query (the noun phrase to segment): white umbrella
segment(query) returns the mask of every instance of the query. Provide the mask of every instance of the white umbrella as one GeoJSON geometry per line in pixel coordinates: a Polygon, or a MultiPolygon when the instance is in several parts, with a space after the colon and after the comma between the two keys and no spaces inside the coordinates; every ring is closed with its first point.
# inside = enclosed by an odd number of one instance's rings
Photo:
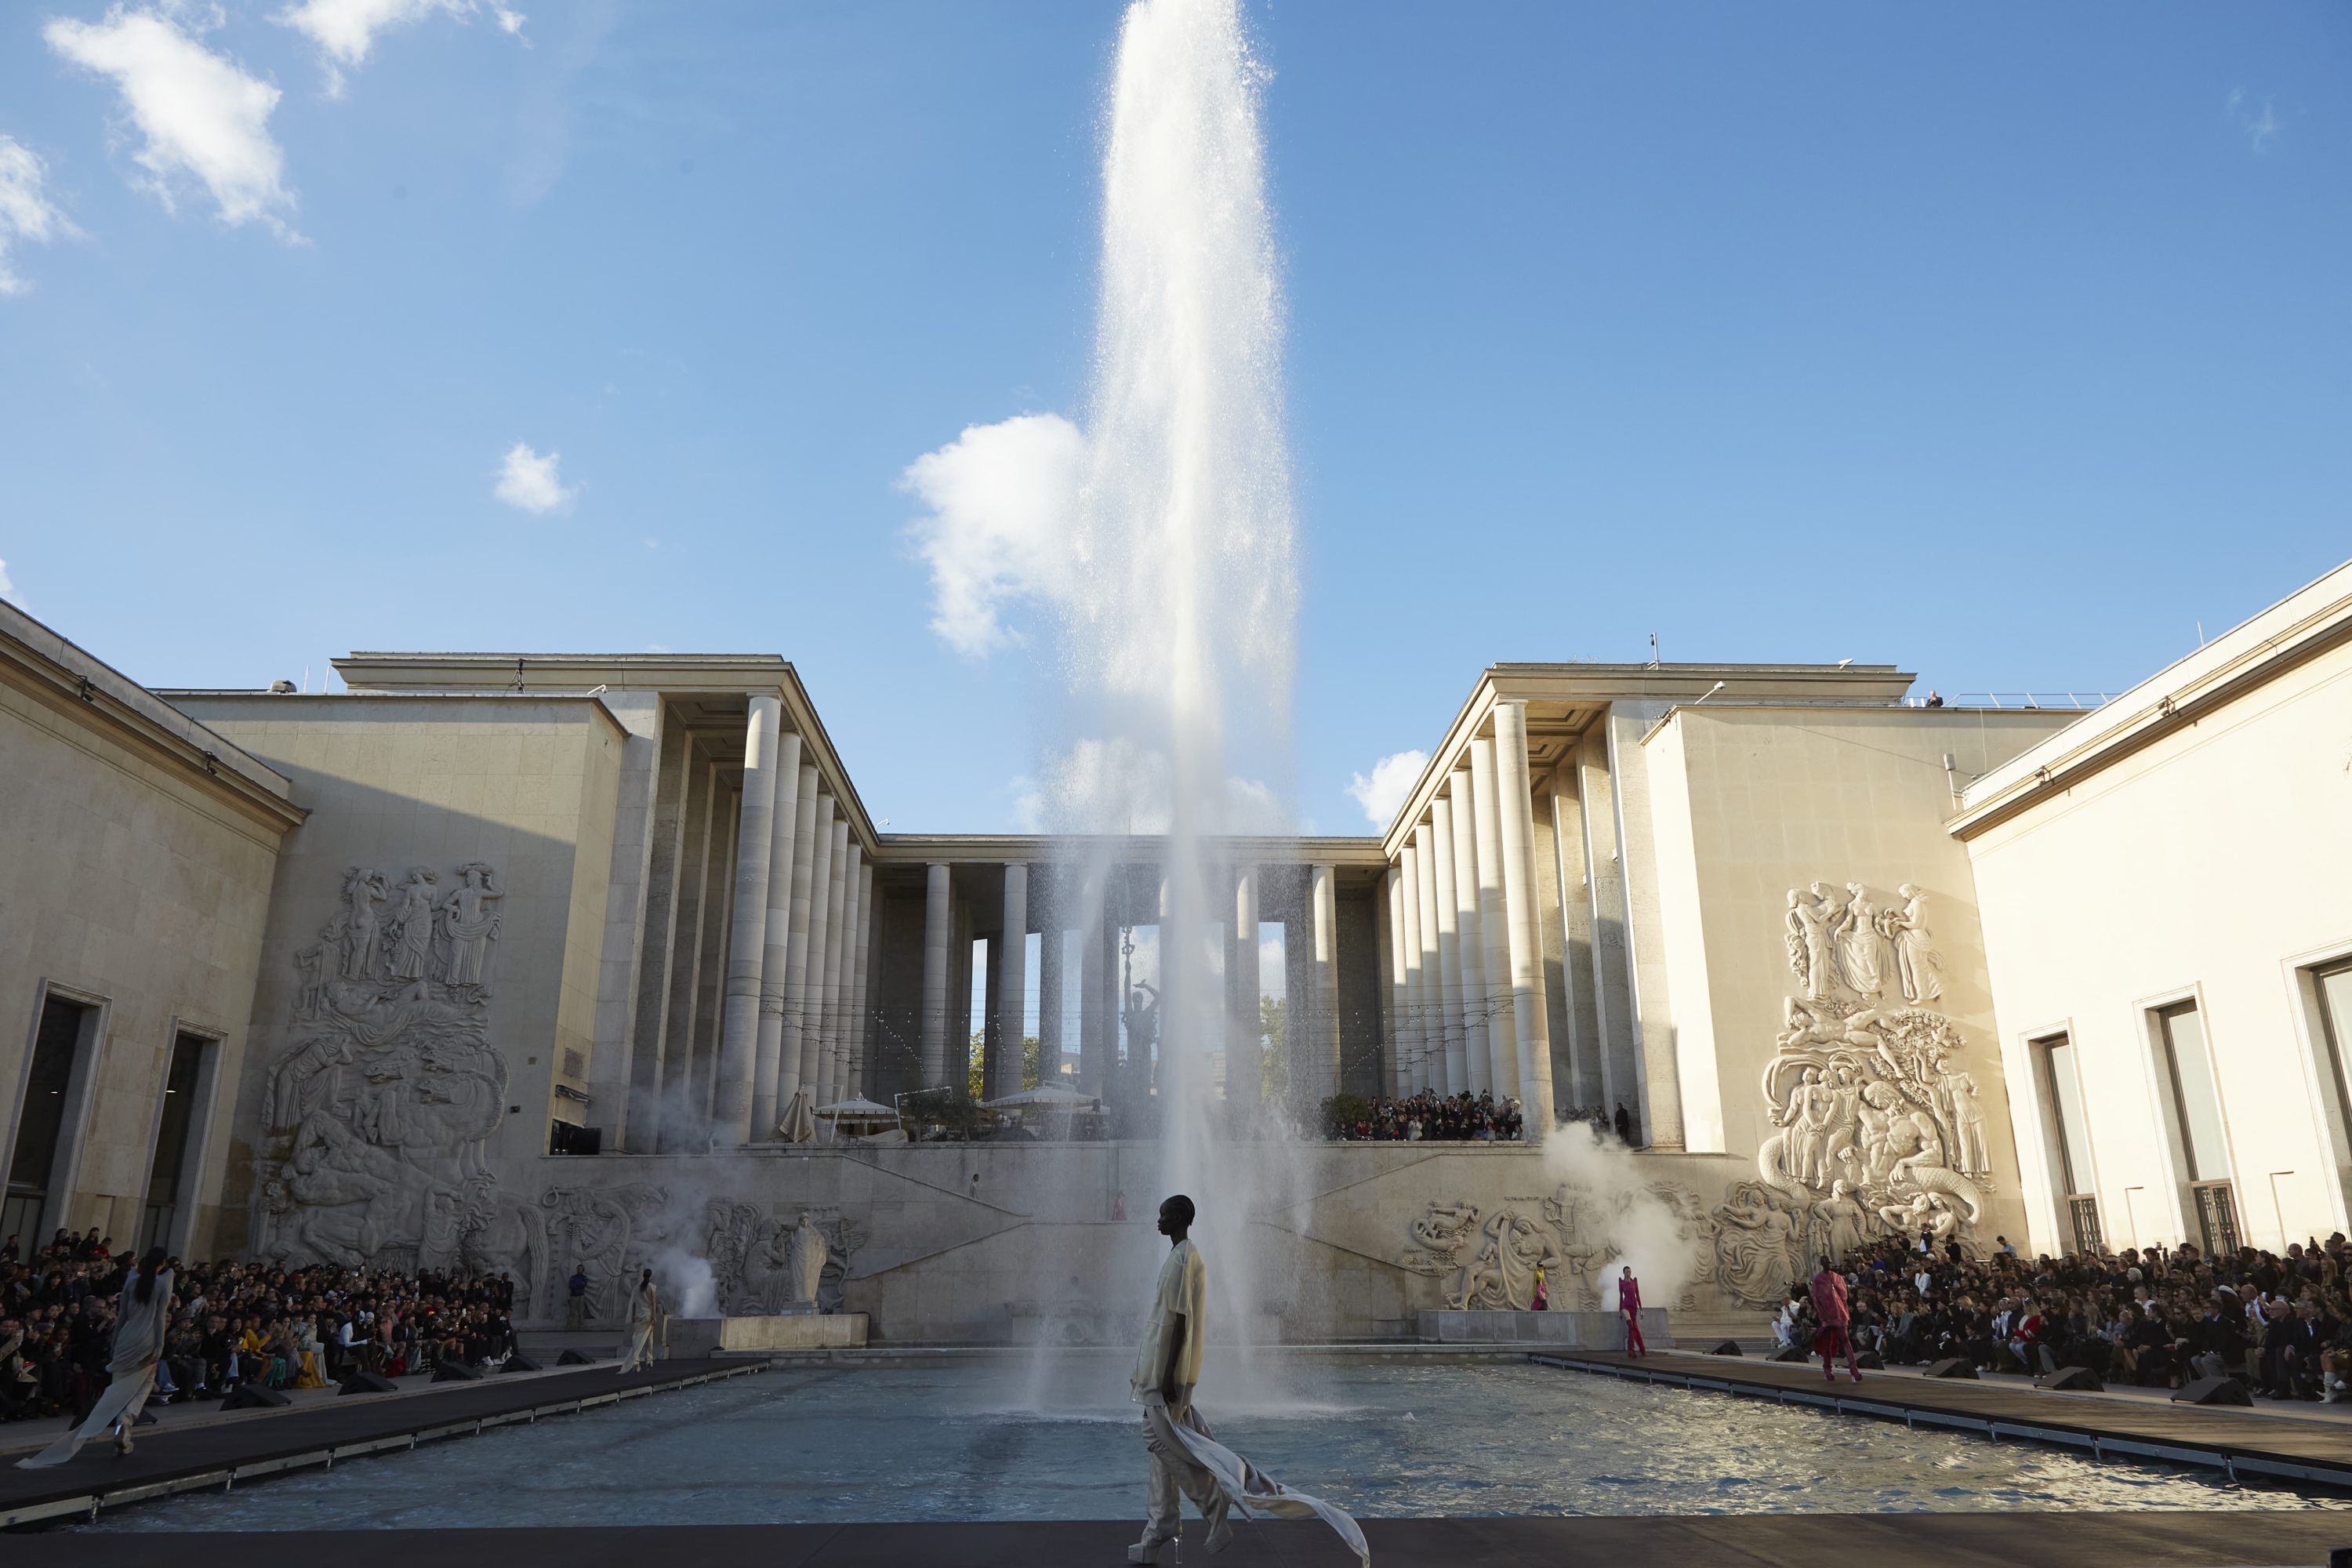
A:
{"type": "Polygon", "coordinates": [[[816,1130],[808,1092],[803,1089],[796,1090],[782,1119],[778,1131],[781,1141],[787,1142],[807,1142],[815,1140],[816,1130]]]}
{"type": "Polygon", "coordinates": [[[829,1121],[837,1132],[846,1124],[863,1126],[878,1124],[897,1125],[899,1117],[894,1110],[859,1098],[853,1098],[829,1106],[817,1108],[813,1114],[829,1121]]]}

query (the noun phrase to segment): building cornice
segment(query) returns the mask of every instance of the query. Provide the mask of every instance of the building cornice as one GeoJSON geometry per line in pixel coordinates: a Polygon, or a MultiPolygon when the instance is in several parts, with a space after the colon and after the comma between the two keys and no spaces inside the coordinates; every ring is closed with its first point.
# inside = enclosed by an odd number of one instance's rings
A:
{"type": "Polygon", "coordinates": [[[103,734],[132,752],[280,834],[301,824],[307,813],[292,802],[290,780],[16,607],[0,602],[0,677],[59,714],[103,734]]]}
{"type": "Polygon", "coordinates": [[[1974,781],[1963,791],[1961,810],[1946,824],[1948,831],[1963,841],[1972,839],[2203,720],[2299,666],[2352,641],[2352,563],[2333,571],[1974,781]]]}

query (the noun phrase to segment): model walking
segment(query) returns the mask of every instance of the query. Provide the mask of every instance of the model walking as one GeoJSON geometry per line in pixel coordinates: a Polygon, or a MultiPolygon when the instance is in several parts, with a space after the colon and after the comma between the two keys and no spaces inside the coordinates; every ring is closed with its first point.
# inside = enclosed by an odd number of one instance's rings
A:
{"type": "Polygon", "coordinates": [[[1623,1268],[1617,1285],[1619,1310],[1626,1324],[1626,1353],[1631,1357],[1646,1356],[1646,1348],[1639,1320],[1642,1306],[1639,1283],[1629,1265],[1623,1268]]]}

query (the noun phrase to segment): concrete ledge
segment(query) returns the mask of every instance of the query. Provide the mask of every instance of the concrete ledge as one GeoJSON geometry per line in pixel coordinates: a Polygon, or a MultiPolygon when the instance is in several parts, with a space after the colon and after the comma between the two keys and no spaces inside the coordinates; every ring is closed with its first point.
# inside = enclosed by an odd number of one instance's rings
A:
{"type": "MultiPolygon", "coordinates": [[[[1591,1350],[1622,1351],[1626,1344],[1625,1323],[1617,1312],[1453,1310],[1420,1311],[1419,1336],[1424,1342],[1458,1343],[1521,1343],[1574,1347],[1591,1350]]],[[[1665,1309],[1643,1309],[1642,1321],[1645,1342],[1657,1349],[1672,1348],[1673,1342],[1665,1309]]]]}
{"type": "Polygon", "coordinates": [[[865,1313],[840,1313],[671,1320],[668,1333],[669,1354],[693,1359],[718,1354],[760,1354],[784,1352],[864,1348],[867,1343],[868,1320],[865,1313]]]}

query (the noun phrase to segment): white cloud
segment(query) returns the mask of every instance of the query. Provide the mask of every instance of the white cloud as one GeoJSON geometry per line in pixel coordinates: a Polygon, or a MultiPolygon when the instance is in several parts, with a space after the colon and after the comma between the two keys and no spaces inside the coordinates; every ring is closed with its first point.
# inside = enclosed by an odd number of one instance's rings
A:
{"type": "Polygon", "coordinates": [[[221,219],[231,226],[261,220],[289,243],[300,240],[278,215],[291,212],[296,199],[284,182],[284,153],[268,133],[268,121],[281,96],[278,89],[247,74],[227,56],[206,49],[195,35],[223,22],[218,7],[184,26],[187,10],[127,9],[116,5],[95,25],[70,18],[51,19],[42,30],[47,43],[60,58],[114,81],[131,121],[146,140],[133,159],[149,175],[143,183],[173,211],[175,185],[187,177],[201,183],[216,203],[221,219]]]}
{"type": "Polygon", "coordinates": [[[903,473],[898,487],[919,497],[932,513],[910,528],[917,552],[930,566],[934,595],[933,630],[959,652],[974,658],[1023,640],[1001,620],[1001,613],[1022,598],[1056,600],[1066,596],[1073,580],[1070,549],[1086,455],[1086,438],[1071,422],[1055,414],[1020,416],[995,425],[968,426],[955,442],[918,458],[903,473]]]}
{"type": "Polygon", "coordinates": [[[505,453],[493,492],[497,499],[520,510],[540,515],[568,509],[578,494],[579,486],[564,487],[559,473],[560,453],[537,454],[528,444],[519,441],[505,453]]]}
{"type": "Polygon", "coordinates": [[[2248,138],[2252,149],[2258,153],[2265,151],[2283,128],[2283,123],[2275,113],[2273,100],[2266,95],[2257,105],[2246,91],[2242,88],[2231,89],[2225,101],[2225,109],[2231,120],[2248,138]]]}
{"type": "Polygon", "coordinates": [[[9,251],[18,242],[45,243],[54,237],[73,236],[78,232],[45,195],[46,169],[41,158],[6,134],[0,134],[0,295],[21,294],[31,287],[9,265],[9,251]]]}
{"type": "Polygon", "coordinates": [[[5,560],[0,560],[0,599],[15,605],[20,609],[27,609],[23,598],[16,589],[7,573],[5,560]]]}
{"type": "Polygon", "coordinates": [[[1425,751],[1410,750],[1384,756],[1375,763],[1370,776],[1354,773],[1346,792],[1356,799],[1375,828],[1384,831],[1404,802],[1429,760],[1425,751]]]}
{"type": "MultiPolygon", "coordinates": [[[[343,86],[343,68],[355,68],[365,62],[378,34],[441,15],[464,20],[484,9],[476,0],[302,0],[278,14],[274,19],[309,37],[326,58],[329,94],[340,96],[343,86]]],[[[500,29],[510,36],[520,37],[525,16],[493,1],[488,7],[500,29]]]]}

